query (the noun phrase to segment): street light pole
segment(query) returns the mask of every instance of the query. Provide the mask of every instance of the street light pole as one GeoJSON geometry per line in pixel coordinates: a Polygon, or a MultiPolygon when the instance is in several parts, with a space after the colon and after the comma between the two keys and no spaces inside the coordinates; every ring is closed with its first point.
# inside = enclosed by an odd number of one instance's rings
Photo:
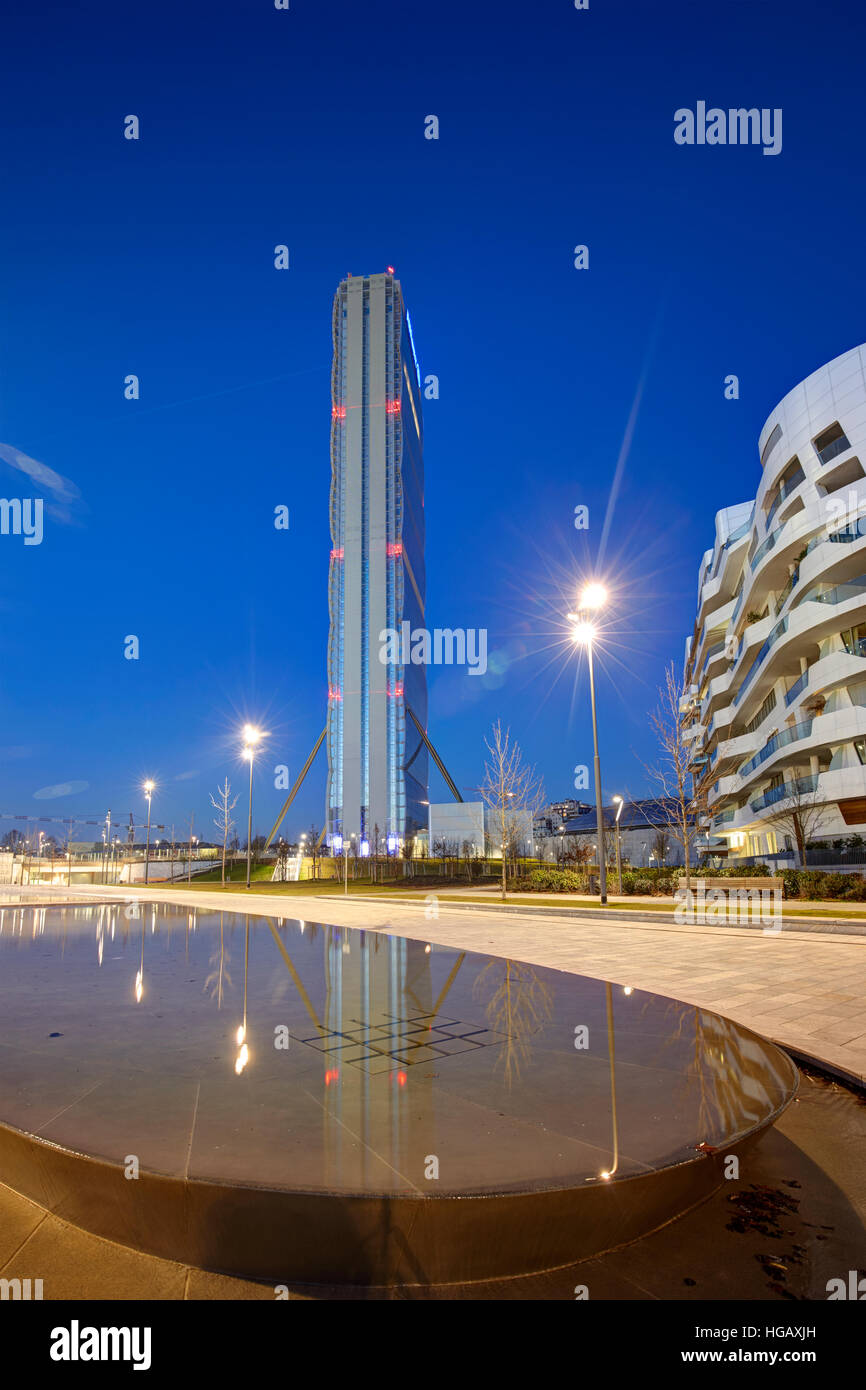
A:
{"type": "Polygon", "coordinates": [[[607,599],[607,593],[603,585],[592,582],[583,589],[579,613],[570,614],[568,618],[578,621],[573,633],[575,640],[582,642],[587,651],[589,672],[594,754],[595,791],[596,797],[600,903],[605,906],[607,900],[607,892],[602,794],[597,725],[593,659],[593,645],[596,629],[588,613],[603,607],[607,599]]]}
{"type": "Polygon", "coordinates": [[[248,723],[243,730],[243,736],[245,740],[243,751],[244,756],[248,758],[250,766],[249,783],[248,826],[247,855],[246,888],[250,889],[251,875],[251,847],[252,813],[253,767],[255,745],[263,736],[260,730],[248,723]]]}
{"type": "Polygon", "coordinates": [[[252,816],[252,786],[254,751],[251,745],[245,751],[249,761],[249,789],[248,822],[247,862],[246,871],[246,888],[249,889],[251,882],[251,838],[252,816]]]}
{"type": "Polygon", "coordinates": [[[594,749],[594,766],[597,815],[597,831],[599,858],[599,878],[600,902],[605,905],[607,901],[606,872],[603,811],[597,726],[592,644],[591,636],[586,643],[588,656],[594,749]]]}
{"type": "Polygon", "coordinates": [[[145,873],[144,880],[146,886],[149,879],[149,842],[151,819],[151,802],[154,785],[152,781],[147,781],[144,785],[145,795],[147,800],[148,810],[147,815],[146,848],[145,873]]]}

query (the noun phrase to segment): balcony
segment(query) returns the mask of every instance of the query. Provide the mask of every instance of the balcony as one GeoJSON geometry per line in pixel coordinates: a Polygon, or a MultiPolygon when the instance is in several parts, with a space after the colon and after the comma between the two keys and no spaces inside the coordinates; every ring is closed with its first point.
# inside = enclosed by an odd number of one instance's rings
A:
{"type": "Polygon", "coordinates": [[[792,573],[785,587],[780,593],[777,602],[777,612],[782,609],[788,597],[798,582],[799,578],[799,570],[797,567],[792,573]]]}
{"type": "Polygon", "coordinates": [[[703,660],[700,673],[695,682],[699,688],[703,684],[703,680],[712,661],[718,655],[724,653],[725,647],[725,638],[708,648],[703,660]]]}
{"type": "MultiPolygon", "coordinates": [[[[706,571],[701,580],[699,588],[699,613],[709,602],[713,598],[717,598],[721,590],[721,577],[724,566],[724,560],[729,550],[750,533],[754,516],[754,505],[748,519],[735,529],[715,554],[711,568],[706,571]],[[711,584],[715,586],[712,593],[706,592],[711,584]]],[[[731,601],[727,598],[724,602],[731,601]]]]}
{"type": "Polygon", "coordinates": [[[786,707],[791,705],[808,685],[809,673],[807,669],[790,689],[785,693],[785,703],[786,707]]]}
{"type": "Polygon", "coordinates": [[[765,522],[765,529],[769,531],[771,523],[779,507],[805,480],[805,475],[799,464],[794,472],[780,485],[778,493],[767,514],[765,522]]]}
{"type": "Polygon", "coordinates": [[[814,602],[833,605],[841,604],[866,593],[866,573],[842,584],[838,585],[824,593],[818,593],[815,589],[811,590],[804,595],[802,602],[814,602]]]}
{"type": "Polygon", "coordinates": [[[755,552],[750,563],[750,571],[754,572],[761,561],[775,546],[779,538],[787,523],[784,523],[769,535],[768,535],[755,552]]]}
{"type": "Polygon", "coordinates": [[[841,427],[837,422],[814,440],[814,448],[821,462],[825,466],[835,458],[852,447],[841,427]]]}
{"type": "Polygon", "coordinates": [[[765,746],[751,759],[739,769],[739,776],[743,778],[747,777],[780,748],[809,736],[812,728],[812,720],[808,720],[794,726],[781,730],[769,740],[765,746]]]}
{"type": "Polygon", "coordinates": [[[738,705],[758,669],[771,649],[788,628],[788,620],[787,615],[777,623],[766,639],[744,677],[734,698],[734,704],[738,705]]]}
{"type": "Polygon", "coordinates": [[[770,789],[765,793],[749,802],[750,809],[756,814],[782,801],[789,800],[793,801],[798,797],[807,796],[816,790],[819,775],[813,774],[770,789]]]}

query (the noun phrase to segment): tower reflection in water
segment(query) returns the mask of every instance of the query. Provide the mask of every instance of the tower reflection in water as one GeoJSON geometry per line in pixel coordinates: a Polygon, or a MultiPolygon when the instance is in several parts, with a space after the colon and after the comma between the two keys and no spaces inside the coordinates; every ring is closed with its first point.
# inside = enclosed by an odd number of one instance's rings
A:
{"type": "Polygon", "coordinates": [[[111,1158],[135,1124],[141,1151],[155,1172],[173,1172],[177,1162],[206,1179],[239,1178],[309,1189],[426,1194],[496,1190],[535,1181],[607,1183],[700,1156],[767,1122],[791,1094],[790,1064],[767,1043],[711,1012],[624,986],[497,957],[486,957],[377,932],[216,912],[199,914],[168,905],[99,905],[58,909],[0,909],[0,1042],[9,1048],[6,1087],[0,1077],[0,1120],[27,1125],[41,1098],[41,1058],[63,1102],[47,1118],[46,1138],[74,1145],[94,1141],[92,1109],[126,1116],[115,1135],[110,1122],[100,1132],[101,1156],[111,1158]],[[576,1051],[576,1024],[589,1036],[585,1051],[576,1051]]]}

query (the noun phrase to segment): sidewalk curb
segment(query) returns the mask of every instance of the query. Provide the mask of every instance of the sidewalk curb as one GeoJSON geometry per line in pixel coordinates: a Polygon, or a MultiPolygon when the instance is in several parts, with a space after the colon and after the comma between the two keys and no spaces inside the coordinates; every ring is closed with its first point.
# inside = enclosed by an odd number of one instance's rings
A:
{"type": "MultiPolygon", "coordinates": [[[[555,907],[544,905],[474,902],[456,902],[443,895],[438,898],[440,909],[489,912],[547,917],[552,920],[571,919],[578,921],[586,919],[609,920],[617,914],[616,905],[605,908],[555,907]]],[[[866,936],[866,921],[832,918],[816,919],[781,917],[782,929],[809,934],[866,936]]],[[[644,912],[628,909],[617,920],[619,926],[634,920],[652,924],[686,926],[690,925],[705,926],[722,929],[729,924],[733,928],[764,931],[759,925],[746,922],[677,923],[674,912],[644,912]]],[[[399,898],[365,894],[363,900],[381,903],[398,902],[403,906],[410,905],[425,906],[421,898],[399,898]]],[[[332,895],[314,894],[317,899],[325,900],[332,895]]]]}

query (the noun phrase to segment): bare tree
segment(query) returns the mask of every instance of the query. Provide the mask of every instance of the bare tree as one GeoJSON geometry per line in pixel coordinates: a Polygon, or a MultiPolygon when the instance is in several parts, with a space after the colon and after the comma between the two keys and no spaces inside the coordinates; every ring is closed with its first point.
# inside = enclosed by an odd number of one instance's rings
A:
{"type": "Polygon", "coordinates": [[[315,881],[319,877],[318,868],[318,863],[321,852],[321,847],[322,833],[313,822],[308,830],[306,842],[307,846],[307,852],[312,860],[312,877],[315,881]]]}
{"type": "Polygon", "coordinates": [[[478,789],[482,798],[494,817],[499,832],[502,858],[501,883],[501,895],[504,901],[507,894],[507,855],[509,846],[520,837],[523,822],[528,818],[531,825],[544,801],[543,784],[533,768],[524,763],[519,745],[510,738],[510,729],[502,730],[501,721],[497,720],[492,729],[492,740],[484,740],[489,755],[485,763],[483,784],[478,789]]]}
{"type": "Polygon", "coordinates": [[[231,813],[240,796],[231,797],[231,786],[226,776],[224,785],[217,790],[217,797],[211,796],[211,802],[218,814],[214,819],[214,823],[222,836],[222,885],[225,886],[226,853],[228,838],[234,825],[231,813]]]}
{"type": "Polygon", "coordinates": [[[681,679],[677,676],[674,663],[666,667],[664,683],[658,689],[658,704],[649,717],[651,727],[656,735],[659,751],[658,760],[653,764],[643,764],[648,776],[659,788],[654,809],[649,810],[647,818],[658,832],[669,835],[682,846],[686,888],[690,887],[691,857],[696,811],[689,767],[691,759],[691,744],[684,738],[684,721],[680,709],[686,689],[681,679]]]}
{"type": "Polygon", "coordinates": [[[800,867],[806,867],[806,846],[820,826],[826,805],[818,790],[818,777],[813,774],[801,777],[795,776],[778,789],[781,793],[780,797],[763,812],[762,818],[765,823],[778,827],[782,832],[791,836],[796,844],[800,867]]]}
{"type": "Polygon", "coordinates": [[[657,864],[663,866],[669,850],[669,836],[666,829],[658,829],[653,840],[653,850],[656,858],[657,864]]]}

